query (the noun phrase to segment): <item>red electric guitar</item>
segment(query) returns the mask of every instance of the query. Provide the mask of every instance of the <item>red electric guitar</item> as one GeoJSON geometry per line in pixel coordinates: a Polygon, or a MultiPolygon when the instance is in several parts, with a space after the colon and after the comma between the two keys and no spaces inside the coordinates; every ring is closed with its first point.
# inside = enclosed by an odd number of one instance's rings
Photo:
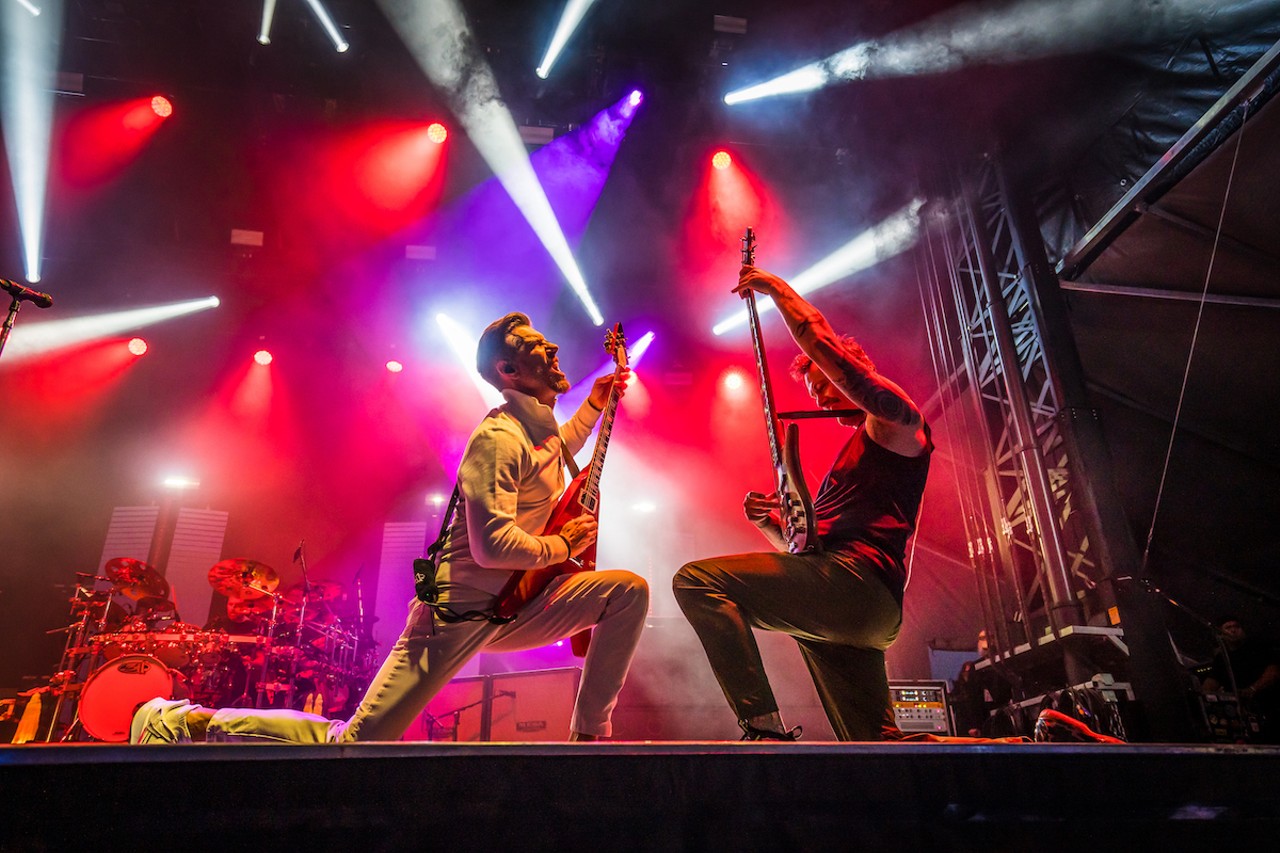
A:
{"type": "MultiPolygon", "coordinates": [[[[569,520],[585,513],[599,519],[599,486],[605,457],[620,397],[617,382],[627,366],[627,353],[622,327],[619,322],[606,336],[604,346],[615,361],[615,381],[602,414],[591,464],[573,479],[559,501],[541,535],[556,535],[569,520]]],[[[514,572],[495,600],[494,610],[496,617],[511,617],[545,589],[552,579],[558,575],[596,569],[597,544],[593,543],[577,557],[539,569],[514,572]]],[[[573,636],[572,645],[575,654],[581,657],[585,654],[590,637],[589,629],[573,636]]]]}

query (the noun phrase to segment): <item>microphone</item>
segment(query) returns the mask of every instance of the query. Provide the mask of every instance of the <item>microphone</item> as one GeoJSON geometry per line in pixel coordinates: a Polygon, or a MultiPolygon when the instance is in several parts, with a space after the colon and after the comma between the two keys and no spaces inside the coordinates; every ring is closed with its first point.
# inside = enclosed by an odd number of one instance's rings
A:
{"type": "Polygon", "coordinates": [[[52,306],[53,300],[49,294],[34,290],[16,282],[0,278],[0,288],[11,295],[18,301],[28,301],[40,308],[48,308],[52,306]]]}

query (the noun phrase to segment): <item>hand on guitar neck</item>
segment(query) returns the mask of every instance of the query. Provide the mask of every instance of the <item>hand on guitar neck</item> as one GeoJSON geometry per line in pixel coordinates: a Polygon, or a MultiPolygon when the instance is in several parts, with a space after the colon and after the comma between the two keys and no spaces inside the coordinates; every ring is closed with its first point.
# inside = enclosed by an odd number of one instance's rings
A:
{"type": "Polygon", "coordinates": [[[570,557],[576,557],[580,555],[596,541],[598,533],[598,522],[593,516],[584,513],[568,520],[560,530],[559,534],[565,537],[570,547],[570,557]]]}

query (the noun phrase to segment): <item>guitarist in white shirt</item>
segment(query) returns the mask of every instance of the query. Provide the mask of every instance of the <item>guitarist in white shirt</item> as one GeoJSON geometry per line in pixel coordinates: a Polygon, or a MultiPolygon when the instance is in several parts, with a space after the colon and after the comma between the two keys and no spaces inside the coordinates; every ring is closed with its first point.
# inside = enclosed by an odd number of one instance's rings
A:
{"type": "Polygon", "coordinates": [[[536,648],[594,628],[568,735],[570,740],[594,740],[611,735],[611,715],[644,626],[649,600],[646,580],[626,570],[584,571],[558,575],[511,620],[493,618],[494,598],[513,572],[537,569],[563,562],[586,551],[596,541],[597,521],[588,513],[571,518],[555,533],[542,532],[565,487],[562,446],[571,454],[582,448],[602,413],[626,388],[626,368],[596,380],[586,400],[566,422],[558,424],[551,406],[570,386],[557,361],[558,347],[533,328],[526,314],[512,313],[488,325],[477,347],[477,370],[504,395],[505,403],[489,413],[471,435],[459,469],[460,509],[446,537],[431,604],[415,598],[410,605],[406,628],[375,676],[351,720],[331,720],[293,710],[209,709],[180,700],[156,699],[144,704],[134,716],[131,743],[262,741],[309,743],[398,740],[439,690],[477,653],[536,648]]]}
{"type": "Polygon", "coordinates": [[[705,559],[686,564],[672,580],[676,599],[700,638],[722,689],[749,740],[795,740],[801,732],[785,727],[752,634],[752,628],[785,632],[796,639],[838,740],[878,740],[900,736],[893,719],[883,654],[901,627],[906,543],[915,525],[933,447],[925,421],[908,394],[881,374],[854,340],[837,335],[823,315],[779,277],[749,265],[742,268],[735,294],[749,289],[771,297],[801,351],[792,370],[822,410],[846,412],[837,421],[853,431],[813,498],[815,527],[808,550],[791,554],[779,523],[777,495],[748,492],[744,504],[745,514],[777,551],[705,559]]]}

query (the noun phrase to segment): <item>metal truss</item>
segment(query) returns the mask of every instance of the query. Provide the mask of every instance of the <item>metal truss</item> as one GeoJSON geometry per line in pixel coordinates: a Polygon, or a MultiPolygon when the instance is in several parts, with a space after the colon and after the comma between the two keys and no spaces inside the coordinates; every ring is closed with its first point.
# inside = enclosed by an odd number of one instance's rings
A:
{"type": "Polygon", "coordinates": [[[1063,431],[1078,413],[1063,406],[1061,390],[1041,333],[1042,321],[1025,240],[1040,240],[1039,234],[1019,234],[996,164],[987,160],[952,201],[941,204],[929,219],[928,240],[920,252],[923,303],[942,383],[941,404],[950,433],[971,560],[976,573],[993,652],[1003,655],[1074,626],[1097,624],[1106,600],[1092,594],[1102,577],[1077,500],[1078,488],[1063,431]]]}

